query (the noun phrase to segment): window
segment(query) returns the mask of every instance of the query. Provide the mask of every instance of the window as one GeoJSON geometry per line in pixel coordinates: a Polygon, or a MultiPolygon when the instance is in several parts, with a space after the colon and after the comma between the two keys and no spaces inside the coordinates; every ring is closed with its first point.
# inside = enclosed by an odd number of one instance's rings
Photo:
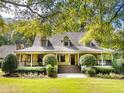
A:
{"type": "Polygon", "coordinates": [[[66,36],[65,35],[63,42],[64,40],[64,46],[70,46],[71,43],[68,37],[66,36]]]}
{"type": "Polygon", "coordinates": [[[64,55],[60,54],[57,56],[58,61],[61,62],[65,62],[65,55],[63,54],[64,55]]]}
{"type": "Polygon", "coordinates": [[[46,37],[42,37],[41,40],[41,46],[45,46],[43,47],[48,46],[48,39],[47,41],[46,37]]]}
{"type": "Polygon", "coordinates": [[[31,62],[31,55],[29,54],[27,54],[27,62],[31,62]]]}
{"type": "Polygon", "coordinates": [[[68,46],[68,42],[64,42],[64,46],[68,46]]]}
{"type": "Polygon", "coordinates": [[[60,56],[61,62],[65,62],[65,55],[62,55],[60,56]]]}
{"type": "Polygon", "coordinates": [[[90,47],[95,47],[94,43],[92,42],[90,42],[90,47]]]}

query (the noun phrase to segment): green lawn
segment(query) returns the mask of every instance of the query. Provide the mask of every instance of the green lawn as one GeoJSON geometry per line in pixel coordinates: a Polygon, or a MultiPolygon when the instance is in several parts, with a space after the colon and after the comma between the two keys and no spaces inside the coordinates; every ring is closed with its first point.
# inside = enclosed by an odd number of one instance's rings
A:
{"type": "Polygon", "coordinates": [[[62,79],[25,79],[9,78],[0,78],[0,93],[124,93],[124,81],[122,80],[117,80],[97,79],[93,78],[73,79],[68,79],[64,78],[62,79]]]}

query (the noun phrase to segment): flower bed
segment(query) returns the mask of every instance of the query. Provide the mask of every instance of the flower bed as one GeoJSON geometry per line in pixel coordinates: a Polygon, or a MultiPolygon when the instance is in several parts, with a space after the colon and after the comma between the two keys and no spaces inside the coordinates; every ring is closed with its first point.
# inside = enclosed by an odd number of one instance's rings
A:
{"type": "MultiPolygon", "coordinates": [[[[44,67],[19,67],[15,70],[14,75],[13,73],[11,77],[15,77],[14,76],[16,77],[25,78],[46,78],[47,77],[46,74],[46,68],[44,67]]],[[[9,77],[10,77],[10,76],[9,75],[9,77]]]]}

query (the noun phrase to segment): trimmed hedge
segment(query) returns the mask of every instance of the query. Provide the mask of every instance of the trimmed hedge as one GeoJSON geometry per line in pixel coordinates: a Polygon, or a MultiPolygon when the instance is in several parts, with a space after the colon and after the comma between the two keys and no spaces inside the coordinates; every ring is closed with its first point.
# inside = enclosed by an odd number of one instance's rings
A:
{"type": "Polygon", "coordinates": [[[56,56],[53,54],[48,54],[44,56],[43,61],[44,65],[49,65],[49,64],[53,66],[58,64],[56,63],[58,62],[56,56]]]}
{"type": "Polygon", "coordinates": [[[92,67],[81,67],[82,70],[80,70],[84,73],[86,73],[89,68],[91,68],[95,69],[97,75],[98,74],[106,74],[115,73],[115,69],[112,67],[100,66],[96,66],[92,67]]]}
{"type": "Polygon", "coordinates": [[[116,72],[114,71],[116,70],[112,67],[102,66],[96,66],[94,67],[93,67],[96,71],[97,74],[101,74],[99,73],[104,74],[108,74],[116,72]]]}
{"type": "Polygon", "coordinates": [[[19,67],[14,71],[17,73],[46,73],[46,71],[45,67],[19,67]]]}
{"type": "Polygon", "coordinates": [[[86,66],[95,66],[97,64],[96,61],[96,57],[94,55],[90,54],[87,54],[80,57],[80,63],[83,67],[83,65],[86,66]]]}

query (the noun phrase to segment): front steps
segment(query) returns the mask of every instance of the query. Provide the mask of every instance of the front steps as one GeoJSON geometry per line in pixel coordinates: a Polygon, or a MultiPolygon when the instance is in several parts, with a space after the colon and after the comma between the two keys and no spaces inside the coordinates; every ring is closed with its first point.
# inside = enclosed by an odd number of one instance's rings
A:
{"type": "Polygon", "coordinates": [[[81,70],[79,66],[71,65],[59,65],[58,68],[58,73],[81,73],[81,70]]]}

